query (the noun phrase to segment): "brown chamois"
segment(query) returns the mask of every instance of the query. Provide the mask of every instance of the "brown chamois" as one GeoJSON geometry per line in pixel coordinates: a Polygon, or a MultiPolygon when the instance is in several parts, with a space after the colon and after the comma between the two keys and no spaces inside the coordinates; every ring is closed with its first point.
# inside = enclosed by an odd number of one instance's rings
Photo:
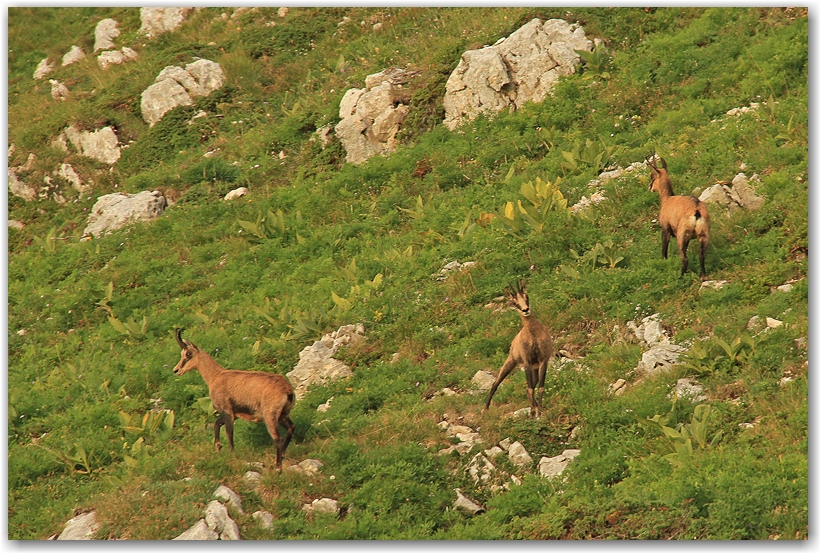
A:
{"type": "Polygon", "coordinates": [[[675,196],[671,186],[671,182],[668,175],[666,161],[659,157],[660,169],[647,158],[646,161],[651,170],[652,182],[649,189],[660,194],[660,207],[659,221],[662,233],[662,257],[666,260],[670,235],[676,238],[682,263],[681,276],[686,273],[688,266],[687,248],[691,239],[696,237],[700,245],[699,255],[701,280],[705,279],[706,274],[705,265],[705,253],[710,237],[710,216],[706,205],[695,196],[675,196]]]}
{"type": "Polygon", "coordinates": [[[491,400],[501,382],[517,367],[523,367],[526,375],[531,417],[539,416],[542,405],[542,398],[544,390],[544,381],[549,360],[552,354],[553,343],[550,331],[532,315],[525,282],[520,280],[517,287],[509,286],[504,290],[511,306],[521,315],[522,327],[511,343],[509,354],[489,392],[484,409],[489,409],[491,400]],[[534,395],[538,387],[538,396],[534,395]]]}
{"type": "Polygon", "coordinates": [[[295,401],[295,394],[292,386],[286,378],[281,375],[255,371],[227,370],[222,367],[208,354],[189,341],[181,339],[182,328],[175,330],[176,340],[182,349],[180,362],[172,369],[176,375],[181,375],[192,369],[197,369],[209,388],[211,402],[220,415],[214,426],[214,444],[217,451],[221,448],[220,429],[224,424],[232,453],[234,449],[233,436],[233,425],[236,417],[256,422],[263,421],[276,446],[276,466],[281,472],[283,455],[293,435],[294,425],[289,417],[289,413],[295,401]],[[279,434],[278,426],[280,422],[288,431],[283,441],[279,434]]]}

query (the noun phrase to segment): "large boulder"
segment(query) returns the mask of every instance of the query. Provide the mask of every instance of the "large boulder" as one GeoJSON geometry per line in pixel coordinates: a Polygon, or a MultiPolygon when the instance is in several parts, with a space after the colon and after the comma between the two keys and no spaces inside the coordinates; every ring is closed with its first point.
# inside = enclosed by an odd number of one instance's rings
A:
{"type": "Polygon", "coordinates": [[[97,161],[111,165],[117,162],[121,155],[118,138],[113,128],[109,126],[104,127],[93,132],[81,130],[75,123],[63,130],[66,137],[83,156],[91,158],[97,161]]]}
{"type": "Polygon", "coordinates": [[[205,519],[208,529],[218,534],[220,540],[241,540],[238,526],[234,520],[229,516],[227,508],[218,500],[213,500],[207,506],[205,512],[205,519]]]}
{"type": "Polygon", "coordinates": [[[518,109],[529,101],[542,102],[560,76],[573,74],[581,59],[574,50],[591,50],[592,42],[587,39],[583,28],[559,19],[544,21],[536,18],[523,26],[508,37],[501,39],[492,46],[465,52],[448,80],[444,99],[445,123],[450,129],[454,129],[465,120],[471,120],[481,113],[492,113],[507,109],[518,109]]]}
{"type": "Polygon", "coordinates": [[[166,207],[166,199],[157,191],[144,191],[137,194],[127,194],[117,193],[101,196],[94,205],[88,219],[88,223],[84,231],[84,236],[93,236],[98,238],[113,231],[135,223],[152,220],[160,216],[166,207]]]}
{"type": "Polygon", "coordinates": [[[286,375],[294,387],[296,398],[299,399],[307,393],[309,387],[313,385],[323,385],[329,382],[352,376],[352,370],[342,362],[332,357],[341,346],[360,340],[365,331],[362,324],[356,325],[346,325],[331,333],[324,335],[322,339],[303,349],[299,355],[300,359],[295,368],[286,375]]]}
{"type": "Polygon", "coordinates": [[[114,48],[114,39],[120,35],[120,31],[118,28],[118,22],[110,18],[99,21],[95,29],[95,39],[94,52],[101,50],[106,50],[114,48]]]}
{"type": "Polygon", "coordinates": [[[154,125],[169,111],[179,106],[193,105],[193,97],[207,96],[212,92],[222,87],[225,78],[223,69],[218,63],[204,59],[200,59],[183,67],[169,66],[163,69],[157,77],[156,82],[143,92],[141,98],[141,109],[143,117],[150,126],[154,125]]]}
{"type": "Polygon", "coordinates": [[[342,120],[335,126],[335,132],[347,152],[346,161],[356,164],[362,163],[374,155],[380,155],[394,151],[397,146],[396,135],[409,112],[408,102],[409,98],[402,86],[418,73],[395,68],[367,76],[364,89],[351,88],[346,92],[340,103],[339,115],[342,120]]]}
{"type": "Polygon", "coordinates": [[[188,7],[153,7],[149,8],[141,8],[140,12],[141,26],[138,32],[152,38],[161,34],[175,30],[188,16],[194,8],[188,7]]]}

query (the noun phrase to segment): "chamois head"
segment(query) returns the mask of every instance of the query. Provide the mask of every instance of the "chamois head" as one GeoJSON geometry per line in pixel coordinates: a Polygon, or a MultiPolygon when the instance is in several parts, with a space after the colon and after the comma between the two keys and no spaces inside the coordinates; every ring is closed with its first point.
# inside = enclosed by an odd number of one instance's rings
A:
{"type": "Polygon", "coordinates": [[[671,189],[671,184],[668,175],[666,161],[662,158],[658,158],[660,163],[660,168],[652,162],[652,158],[647,156],[646,162],[651,171],[652,180],[649,187],[650,191],[660,192],[661,188],[662,187],[671,189]]]}
{"type": "Polygon", "coordinates": [[[176,339],[182,350],[180,360],[173,370],[176,375],[180,375],[184,374],[197,366],[196,354],[199,352],[199,348],[189,341],[182,338],[181,334],[184,329],[180,328],[175,331],[176,339]]]}
{"type": "Polygon", "coordinates": [[[526,285],[523,280],[519,280],[517,285],[511,285],[505,288],[505,294],[509,301],[509,305],[526,317],[531,315],[531,312],[529,298],[526,292],[526,285]]]}

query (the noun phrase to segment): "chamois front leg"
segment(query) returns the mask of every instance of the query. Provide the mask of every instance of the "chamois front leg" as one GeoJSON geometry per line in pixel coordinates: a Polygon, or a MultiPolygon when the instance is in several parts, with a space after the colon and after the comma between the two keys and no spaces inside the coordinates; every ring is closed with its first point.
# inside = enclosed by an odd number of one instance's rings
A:
{"type": "Polygon", "coordinates": [[[490,405],[491,400],[501,382],[502,382],[517,365],[516,361],[510,355],[508,357],[501,369],[500,368],[499,374],[492,386],[485,404],[484,411],[488,410],[490,405]]]}
{"type": "Polygon", "coordinates": [[[224,423],[226,416],[223,412],[218,419],[214,423],[214,447],[218,452],[222,446],[220,438],[220,430],[224,423]]]}
{"type": "Polygon", "coordinates": [[[662,258],[667,259],[669,241],[670,239],[670,233],[668,229],[662,226],[662,258]]]}
{"type": "Polygon", "coordinates": [[[538,406],[535,394],[535,390],[537,385],[537,375],[535,371],[535,368],[530,366],[525,369],[527,384],[528,388],[527,393],[530,406],[530,418],[534,418],[538,416],[538,406]]]}
{"type": "Polygon", "coordinates": [[[537,404],[539,411],[543,409],[542,398],[543,398],[545,377],[548,365],[548,360],[545,360],[539,365],[538,370],[538,387],[537,404]]]}

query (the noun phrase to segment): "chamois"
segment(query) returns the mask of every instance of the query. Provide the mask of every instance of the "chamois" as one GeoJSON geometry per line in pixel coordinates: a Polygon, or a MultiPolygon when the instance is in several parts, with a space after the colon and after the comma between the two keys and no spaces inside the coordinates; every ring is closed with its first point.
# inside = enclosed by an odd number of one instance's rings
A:
{"type": "Polygon", "coordinates": [[[222,367],[209,355],[191,342],[182,338],[182,328],[175,330],[176,339],[182,350],[180,360],[173,370],[176,375],[182,375],[192,369],[197,369],[209,388],[211,401],[220,415],[214,426],[214,445],[217,450],[221,449],[220,429],[224,424],[231,451],[234,452],[233,433],[233,424],[236,417],[256,422],[264,421],[276,447],[276,466],[281,472],[283,455],[293,435],[294,425],[289,417],[289,413],[295,401],[295,396],[293,388],[286,378],[280,375],[254,371],[227,370],[222,367]],[[287,433],[283,440],[278,431],[279,422],[286,428],[287,433]]]}
{"type": "Polygon", "coordinates": [[[647,158],[646,161],[651,170],[652,180],[649,189],[659,193],[661,206],[659,218],[662,234],[662,257],[666,260],[670,235],[676,238],[682,263],[681,276],[686,273],[688,266],[687,248],[691,239],[696,236],[700,246],[699,256],[701,280],[705,279],[706,274],[705,265],[705,253],[710,237],[710,217],[706,205],[695,196],[675,196],[670,181],[665,160],[660,158],[660,169],[647,158]]]}
{"type": "Polygon", "coordinates": [[[553,343],[549,329],[534,317],[531,310],[525,282],[520,280],[517,287],[509,286],[504,290],[509,303],[521,316],[522,328],[514,338],[511,344],[509,354],[489,392],[484,409],[489,409],[491,400],[501,382],[518,366],[523,366],[526,375],[531,417],[539,416],[542,405],[542,398],[544,390],[544,381],[549,360],[552,354],[553,343]],[[534,395],[538,387],[538,396],[534,395]]]}

